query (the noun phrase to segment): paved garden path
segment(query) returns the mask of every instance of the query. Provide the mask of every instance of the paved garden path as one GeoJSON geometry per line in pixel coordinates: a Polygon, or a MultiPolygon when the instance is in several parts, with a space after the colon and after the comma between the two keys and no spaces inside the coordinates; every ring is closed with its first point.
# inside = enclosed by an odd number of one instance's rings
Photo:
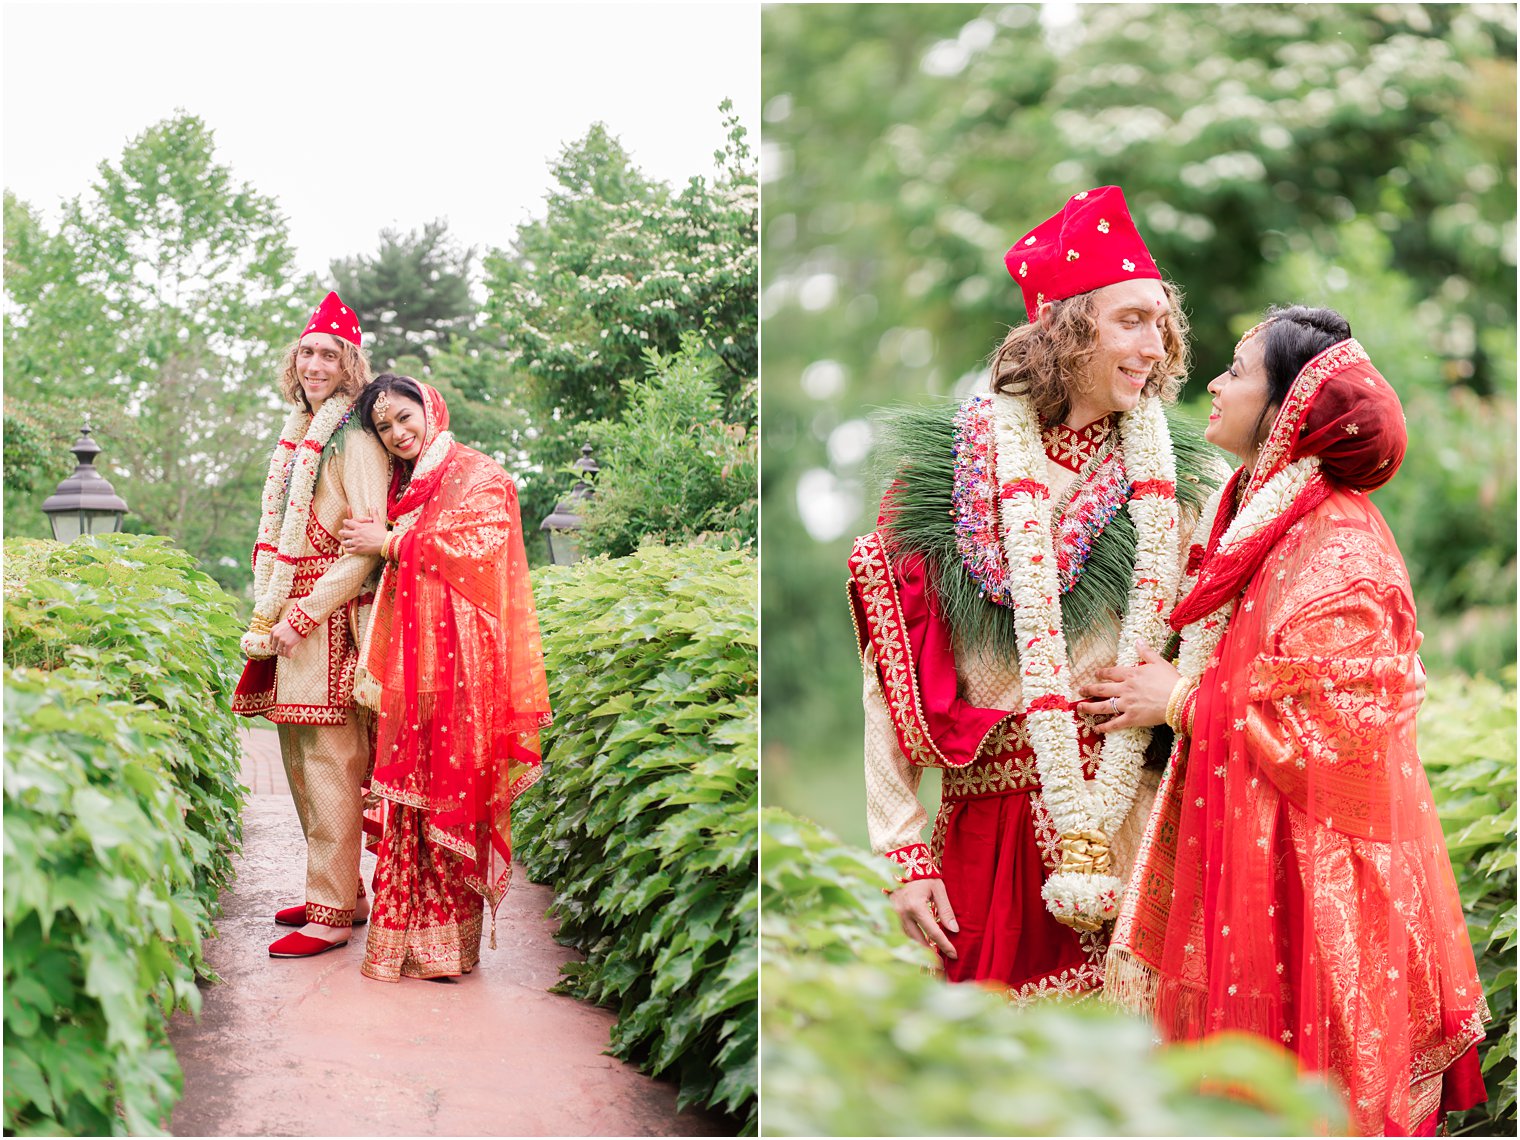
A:
{"type": "MultiPolygon", "coordinates": [[[[170,1033],[185,1075],[184,1094],[171,1119],[174,1135],[472,1136],[727,1135],[722,1118],[675,1110],[676,1089],[603,1054],[614,1017],[606,1011],[548,991],[573,952],[553,942],[553,924],[543,917],[551,893],[519,873],[498,916],[498,950],[483,947],[480,966],[453,984],[406,979],[392,985],[360,975],[364,927],[347,946],[307,960],[271,960],[266,947],[285,930],[272,922],[274,910],[300,899],[305,850],[271,730],[245,731],[244,782],[251,788],[237,882],[223,898],[223,914],[205,955],[223,982],[204,988],[200,1020],[177,1014],[170,1033]]],[[[371,878],[373,858],[365,855],[365,880],[371,878]]]]}

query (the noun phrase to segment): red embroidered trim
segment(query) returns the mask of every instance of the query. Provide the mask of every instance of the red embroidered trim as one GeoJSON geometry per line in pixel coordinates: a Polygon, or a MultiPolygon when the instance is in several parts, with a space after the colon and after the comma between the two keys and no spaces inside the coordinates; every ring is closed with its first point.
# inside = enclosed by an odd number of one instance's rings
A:
{"type": "Polygon", "coordinates": [[[355,908],[339,909],[309,902],[306,905],[306,922],[335,927],[346,927],[352,925],[355,912],[355,908]]]}
{"type": "MultiPolygon", "coordinates": [[[[1037,765],[1024,714],[1014,714],[1000,722],[987,737],[973,763],[963,768],[944,770],[941,788],[942,807],[960,799],[1040,791],[1037,765]]],[[[1084,777],[1089,780],[1094,779],[1101,754],[1101,737],[1091,729],[1090,717],[1078,716],[1078,727],[1084,777]]],[[[1055,865],[1059,865],[1060,855],[1057,849],[1055,865]]],[[[1059,835],[1052,842],[1058,844],[1059,835]]]]}
{"type": "Polygon", "coordinates": [[[1060,423],[1042,431],[1042,442],[1046,455],[1051,461],[1068,470],[1079,474],[1107,441],[1113,430],[1114,420],[1113,416],[1105,416],[1080,429],[1072,429],[1060,423]]]}
{"type": "Polygon", "coordinates": [[[329,651],[328,678],[329,683],[328,698],[330,704],[344,708],[351,703],[354,676],[358,662],[358,654],[348,630],[346,604],[334,610],[327,619],[328,647],[329,651]]]}
{"type": "Polygon", "coordinates": [[[917,766],[951,766],[930,737],[920,706],[917,679],[889,561],[876,532],[857,538],[847,565],[867,621],[867,635],[875,653],[884,696],[892,723],[904,756],[917,766]]]}
{"type": "Polygon", "coordinates": [[[324,706],[277,704],[273,699],[273,694],[269,694],[269,703],[259,710],[271,723],[313,726],[339,726],[348,723],[348,708],[332,708],[324,706]]]}
{"type": "Polygon", "coordinates": [[[317,628],[319,623],[311,618],[297,605],[293,605],[287,613],[286,620],[302,639],[306,637],[317,628]]]}
{"type": "Polygon", "coordinates": [[[237,715],[246,716],[261,715],[274,705],[272,690],[260,693],[250,694],[234,694],[231,704],[232,711],[237,715]]]}
{"type": "Polygon", "coordinates": [[[915,843],[886,853],[886,857],[902,868],[904,872],[899,881],[904,883],[925,879],[938,879],[943,877],[934,862],[929,847],[923,843],[915,843]]]}
{"type": "Polygon", "coordinates": [[[316,585],[336,561],[336,557],[319,556],[318,558],[308,560],[297,569],[293,577],[289,600],[298,600],[310,595],[316,585]]]}
{"type": "Polygon", "coordinates": [[[336,559],[342,552],[340,540],[329,532],[313,515],[309,520],[307,530],[307,537],[313,550],[317,552],[316,556],[336,559]]]}
{"type": "MultiPolygon", "coordinates": [[[[322,554],[312,554],[314,555],[294,556],[278,555],[281,561],[296,565],[319,562],[329,565],[336,561],[336,555],[322,554]]],[[[264,547],[271,552],[278,553],[275,547],[264,547]]]]}

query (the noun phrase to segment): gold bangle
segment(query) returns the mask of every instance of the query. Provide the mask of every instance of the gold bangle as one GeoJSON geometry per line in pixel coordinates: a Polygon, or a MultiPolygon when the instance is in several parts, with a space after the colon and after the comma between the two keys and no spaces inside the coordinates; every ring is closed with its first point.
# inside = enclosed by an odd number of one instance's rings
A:
{"type": "Polygon", "coordinates": [[[396,536],[393,532],[388,534],[382,545],[381,552],[383,560],[388,561],[396,561],[394,554],[394,545],[396,536]]]}
{"type": "Polygon", "coordinates": [[[1194,688],[1194,684],[1188,677],[1179,677],[1168,700],[1165,717],[1167,724],[1176,732],[1180,734],[1184,731],[1180,721],[1181,714],[1187,699],[1191,694],[1194,688]]]}

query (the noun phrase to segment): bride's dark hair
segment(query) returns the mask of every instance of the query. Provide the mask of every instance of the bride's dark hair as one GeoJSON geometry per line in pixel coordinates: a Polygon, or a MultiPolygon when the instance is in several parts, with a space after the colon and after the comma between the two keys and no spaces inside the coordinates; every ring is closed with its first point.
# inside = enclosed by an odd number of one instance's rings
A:
{"type": "Polygon", "coordinates": [[[372,434],[379,436],[373,421],[374,406],[382,392],[392,392],[425,407],[425,402],[420,384],[413,377],[387,372],[377,376],[362,389],[356,401],[356,412],[363,427],[372,434]]]}
{"type": "Polygon", "coordinates": [[[1269,322],[1260,334],[1263,339],[1263,363],[1267,384],[1267,398],[1256,426],[1255,437],[1261,438],[1267,425],[1267,411],[1281,406],[1292,384],[1307,363],[1326,349],[1351,337],[1351,329],[1345,318],[1334,309],[1292,305],[1270,307],[1263,320],[1269,322]]]}

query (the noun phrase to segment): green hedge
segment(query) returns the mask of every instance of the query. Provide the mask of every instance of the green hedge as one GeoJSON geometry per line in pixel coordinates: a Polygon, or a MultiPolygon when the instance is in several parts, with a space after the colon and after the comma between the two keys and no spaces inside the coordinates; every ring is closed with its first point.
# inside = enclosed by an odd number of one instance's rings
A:
{"type": "Polygon", "coordinates": [[[893,882],[889,864],[843,844],[814,824],[776,808],[762,812],[762,900],[764,1130],[772,1135],[1308,1135],[1323,1127],[1345,1128],[1345,1110],[1325,1086],[1299,1076],[1292,1058],[1265,1041],[1239,1034],[1220,1036],[1203,1045],[1154,1048],[1150,1026],[1090,1000],[1013,1008],[1001,994],[981,987],[948,985],[926,968],[931,959],[901,934],[883,888],[893,882]]]}
{"type": "Polygon", "coordinates": [[[160,1132],[181,1090],[181,1074],[166,1036],[166,1018],[176,1007],[199,1011],[196,975],[211,976],[200,953],[241,837],[240,747],[228,702],[239,632],[230,600],[188,555],[156,537],[112,536],[68,544],[16,539],[5,543],[4,970],[4,1123],[7,1134],[132,1134],[160,1132]]]}
{"type": "Polygon", "coordinates": [[[1453,1134],[1516,1135],[1515,1007],[1516,1003],[1516,673],[1511,667],[1500,684],[1487,679],[1433,675],[1419,722],[1421,756],[1437,803],[1493,1020],[1480,1051],[1489,1098],[1486,1104],[1448,1120],[1453,1134]]]}
{"type": "MultiPolygon", "coordinates": [[[[1108,1011],[1067,1005],[1011,1011],[1000,998],[972,987],[949,987],[911,966],[927,964],[920,950],[901,936],[881,887],[892,882],[889,866],[784,812],[769,809],[762,818],[762,918],[765,1131],[774,1134],[1204,1134],[1303,1133],[1326,1108],[1323,1094],[1297,1080],[1279,1052],[1262,1042],[1225,1038],[1191,1049],[1148,1050],[1148,1029],[1108,1011]],[[1237,1097],[1201,1096],[1203,1075],[1232,1086],[1237,1097]]],[[[1500,681],[1434,676],[1420,720],[1421,752],[1441,816],[1494,1021],[1481,1052],[1490,1099],[1484,1106],[1449,1118],[1452,1134],[1515,1135],[1515,677],[1512,669],[1500,681]]]]}
{"type": "Polygon", "coordinates": [[[757,980],[756,935],[757,684],[756,565],[751,555],[709,548],[646,546],[631,556],[534,571],[555,723],[545,736],[545,777],[522,799],[514,817],[515,851],[533,880],[553,884],[560,940],[583,951],[587,960],[568,968],[562,990],[618,1011],[609,1053],[680,1082],[679,1106],[698,1105],[728,1113],[738,1129],[753,1133],[756,1118],[757,980]]]}

